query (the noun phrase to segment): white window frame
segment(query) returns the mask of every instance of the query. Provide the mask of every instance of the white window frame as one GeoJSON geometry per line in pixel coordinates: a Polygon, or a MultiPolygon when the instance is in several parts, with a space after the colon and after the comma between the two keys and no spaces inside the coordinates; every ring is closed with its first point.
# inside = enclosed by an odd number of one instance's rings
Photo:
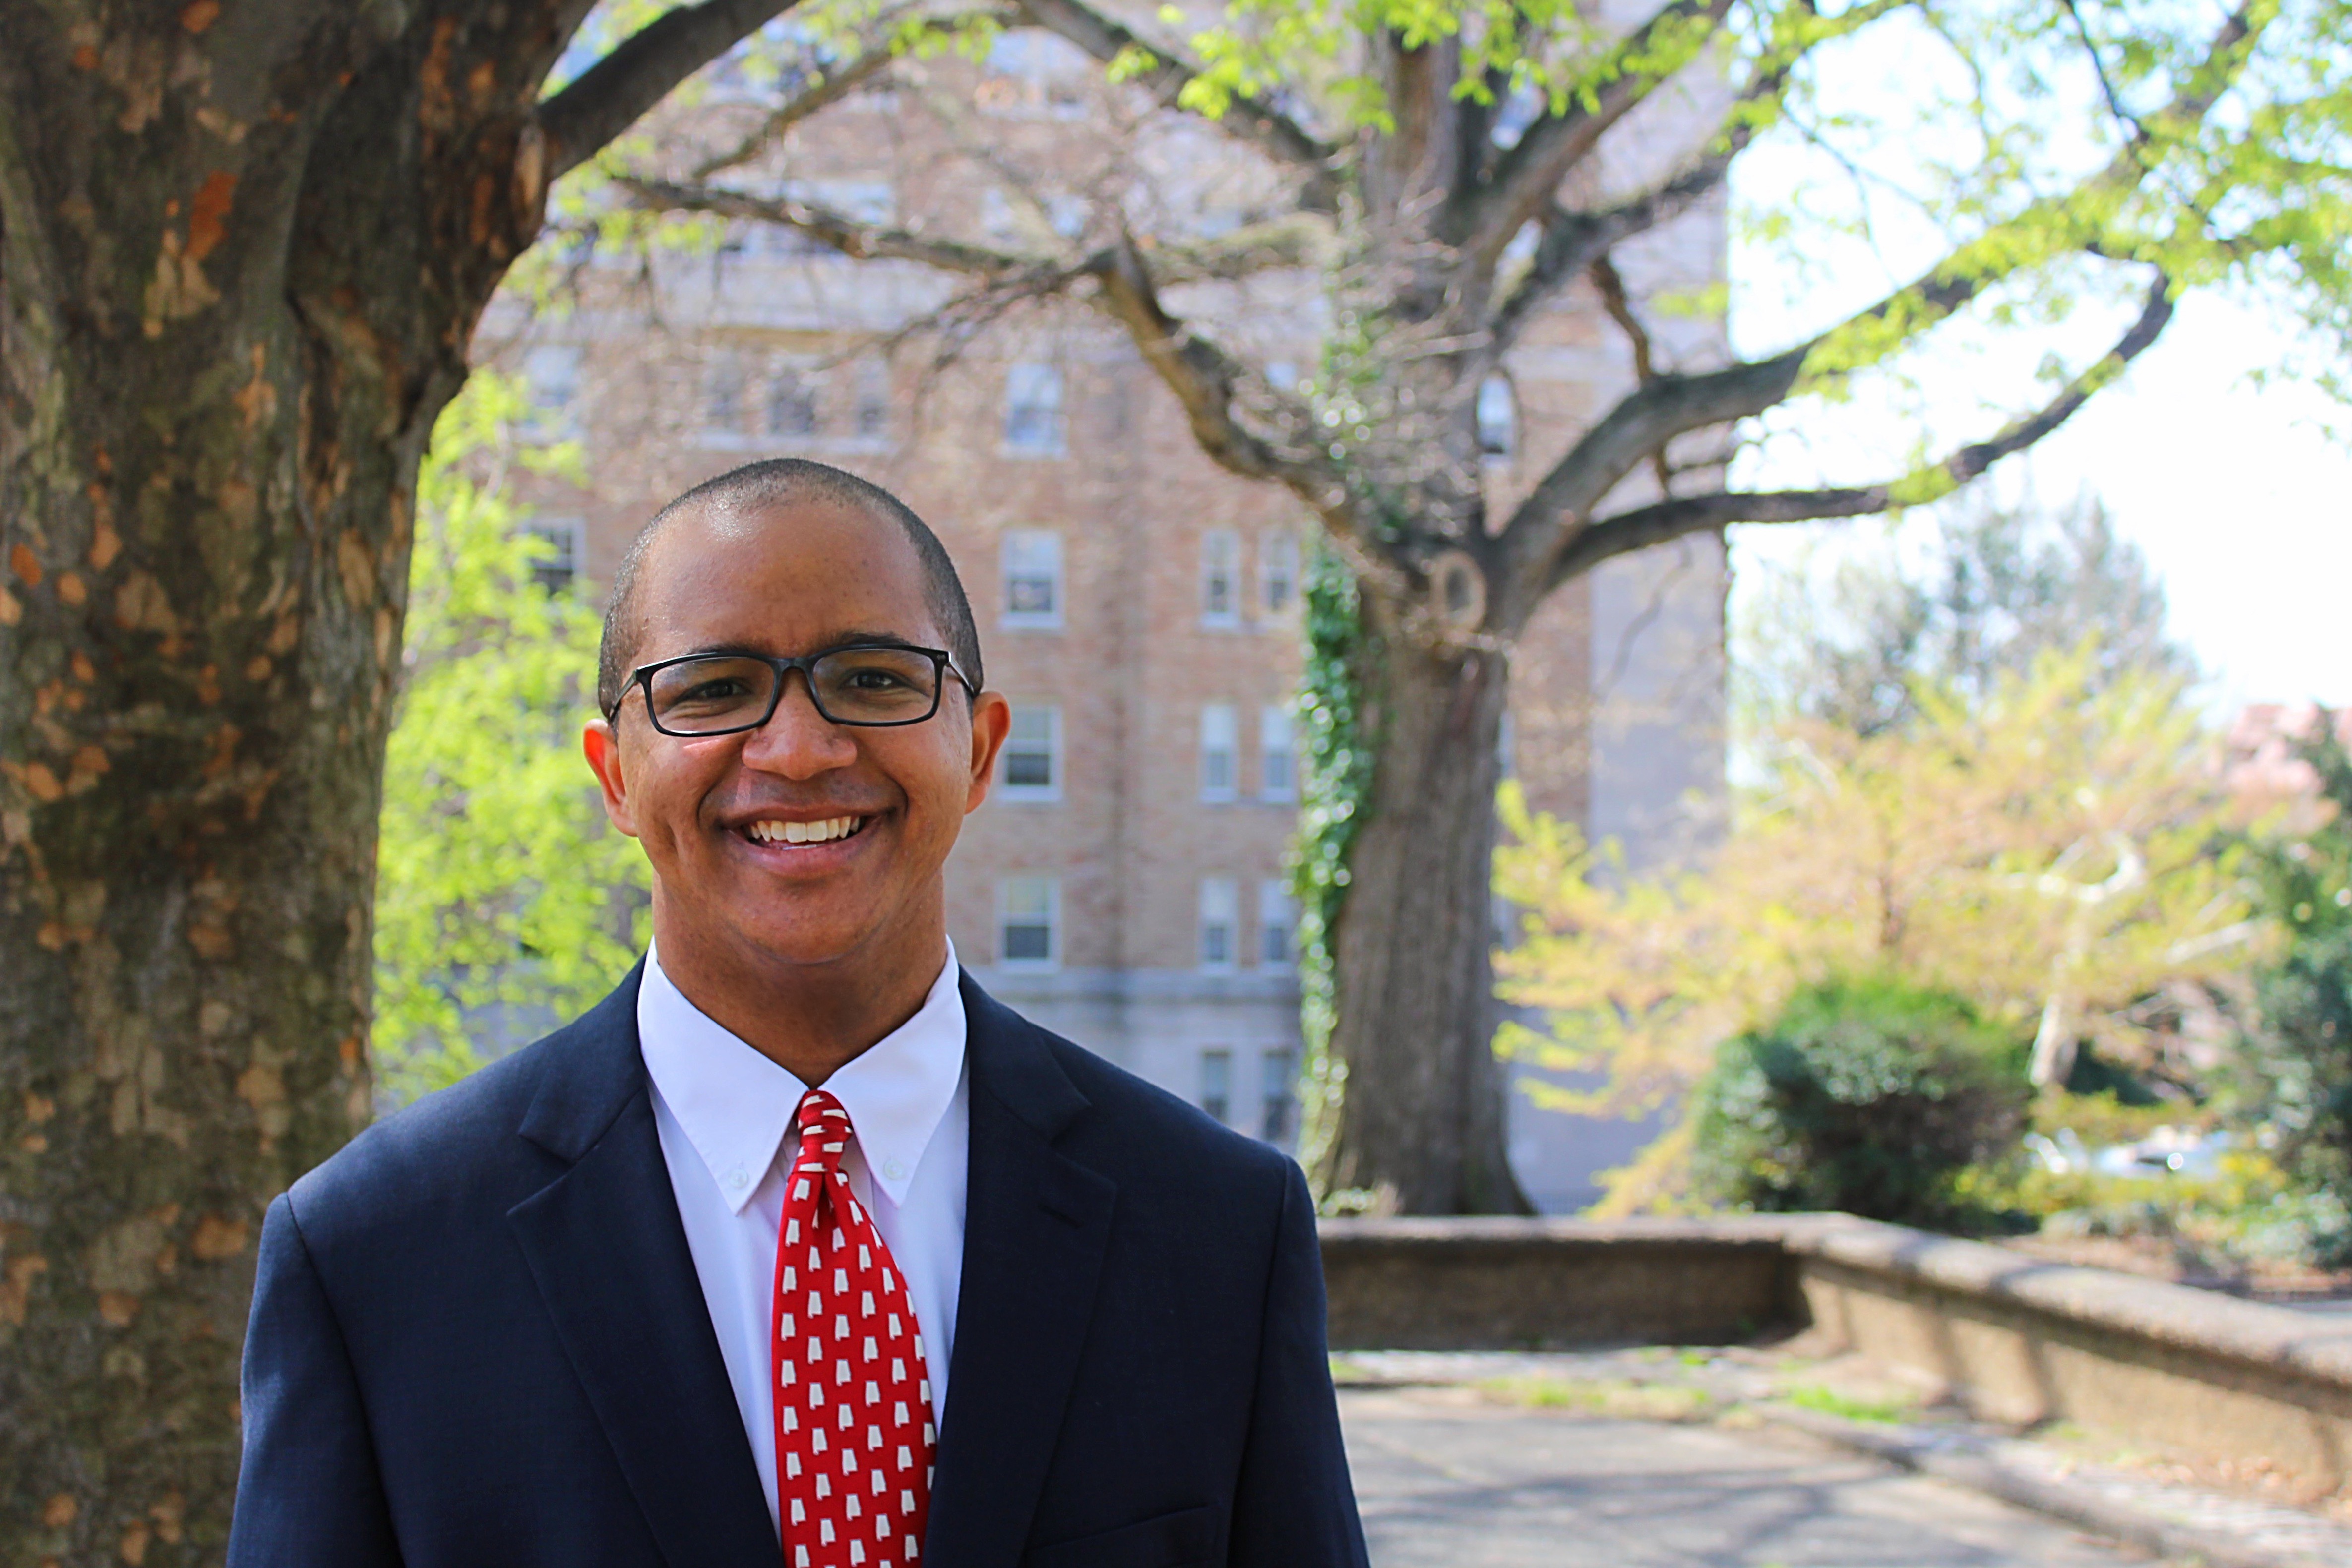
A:
{"type": "Polygon", "coordinates": [[[1234,1053],[1231,1047],[1219,1045],[1203,1047],[1199,1053],[1199,1095],[1197,1103],[1202,1110],[1222,1124],[1229,1124],[1233,1108],[1233,1060],[1234,1053]]]}
{"type": "MultiPolygon", "coordinates": [[[[996,934],[998,967],[1011,972],[1039,973],[1055,971],[1061,965],[1063,927],[1060,878],[1035,874],[1014,874],[999,878],[996,887],[996,934]],[[1013,898],[1015,892],[1041,891],[1045,894],[1045,920],[1047,953],[1043,958],[1010,956],[1006,931],[1014,921],[1013,898]]],[[[1024,925],[1035,925],[1034,915],[1022,911],[1019,922],[1024,925]]]]}
{"type": "Polygon", "coordinates": [[[1297,612],[1300,601],[1300,552],[1297,533],[1286,528],[1270,531],[1260,538],[1258,608],[1267,618],[1284,618],[1297,612]],[[1280,602],[1276,602],[1276,586],[1280,586],[1280,602]]]}
{"type": "Polygon", "coordinates": [[[585,520],[575,517],[532,517],[524,526],[524,531],[546,540],[556,551],[552,559],[542,557],[532,564],[531,574],[538,585],[552,593],[573,586],[585,572],[585,520]]]}
{"type": "Polygon", "coordinates": [[[1233,878],[1206,877],[1200,880],[1198,887],[1195,954],[1201,971],[1210,974],[1229,974],[1237,970],[1241,932],[1239,886],[1233,878]],[[1211,940],[1212,931],[1222,931],[1222,956],[1213,954],[1211,940]]]}
{"type": "Polygon", "coordinates": [[[746,431],[746,393],[750,378],[741,361],[731,354],[715,357],[704,369],[701,382],[699,444],[704,446],[742,450],[752,444],[746,431]],[[732,403],[732,423],[719,423],[717,406],[723,396],[732,403]]]}
{"type": "Polygon", "coordinates": [[[1258,884],[1258,942],[1255,949],[1258,967],[1270,972],[1286,972],[1295,968],[1297,956],[1297,906],[1286,883],[1279,879],[1262,879],[1258,884]],[[1269,932],[1278,929],[1283,932],[1283,956],[1276,957],[1268,955],[1265,938],[1269,932]]]}
{"type": "Polygon", "coordinates": [[[1241,598],[1243,588],[1241,538],[1236,530],[1223,528],[1205,529],[1201,538],[1200,577],[1200,623],[1204,627],[1225,629],[1241,625],[1241,598]],[[1222,580],[1223,609],[1216,609],[1217,585],[1222,580]]]}
{"type": "Polygon", "coordinates": [[[1067,455],[1067,384],[1061,367],[1042,361],[1017,361],[1006,367],[1003,392],[1003,450],[1009,456],[1055,458],[1067,455]],[[1029,392],[1042,393],[1050,389],[1050,395],[1021,402],[1024,382],[1029,392]]]}
{"type": "Polygon", "coordinates": [[[811,361],[782,361],[772,366],[767,383],[767,395],[761,412],[761,430],[767,441],[789,440],[810,445],[822,442],[824,435],[825,394],[830,378],[811,361]],[[779,430],[775,418],[780,392],[789,383],[806,394],[810,423],[805,432],[779,430]]]}
{"type": "Polygon", "coordinates": [[[1282,1045],[1263,1047],[1258,1052],[1259,1085],[1256,1134],[1260,1140],[1279,1145],[1286,1143],[1296,1131],[1297,1108],[1298,1051],[1293,1047],[1282,1045]]]}
{"type": "Polygon", "coordinates": [[[999,789],[1003,799],[1013,801],[1056,802],[1062,799],[1063,758],[1062,713],[1058,705],[1040,703],[1017,703],[1013,706],[1013,722],[1017,727],[1024,718],[1042,721],[1048,777],[1045,784],[1014,783],[1011,778],[1011,759],[1015,750],[1013,739],[1010,733],[1001,756],[999,789]]]}
{"type": "Polygon", "coordinates": [[[1238,799],[1238,755],[1236,711],[1230,704],[1206,704],[1201,710],[1199,737],[1200,747],[1200,799],[1207,803],[1229,803],[1238,799]],[[1216,779],[1211,758],[1221,754],[1223,759],[1222,782],[1216,779]]]}
{"type": "Polygon", "coordinates": [[[1001,626],[1010,629],[1059,630],[1064,626],[1066,579],[1062,534],[1053,529],[1008,529],[999,538],[1001,626]],[[1013,609],[1013,584],[1016,577],[1028,581],[1048,577],[1051,584],[1051,605],[1046,611],[1013,609]],[[1050,557],[1050,571],[1037,570],[1045,557],[1050,557]],[[1015,562],[1018,555],[1029,555],[1031,559],[1015,562]]]}
{"type": "Polygon", "coordinates": [[[542,344],[530,348],[524,356],[524,374],[529,402],[523,424],[526,434],[544,437],[564,437],[577,431],[581,377],[586,356],[580,344],[542,344]]]}
{"type": "Polygon", "coordinates": [[[1272,803],[1291,803],[1297,800],[1297,776],[1296,726],[1287,706],[1269,705],[1260,708],[1259,737],[1259,800],[1272,803]],[[1282,760],[1278,777],[1271,760],[1278,756],[1282,760]]]}

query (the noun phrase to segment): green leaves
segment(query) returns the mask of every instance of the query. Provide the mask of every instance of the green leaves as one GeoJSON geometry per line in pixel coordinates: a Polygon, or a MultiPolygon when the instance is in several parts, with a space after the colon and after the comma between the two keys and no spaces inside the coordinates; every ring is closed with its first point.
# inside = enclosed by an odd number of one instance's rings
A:
{"type": "Polygon", "coordinates": [[[375,1055],[385,1096],[399,1103],[464,1076],[499,1047],[521,1043],[586,1009],[625,972],[641,946],[646,873],[634,844],[608,828],[577,747],[581,722],[593,715],[599,620],[588,599],[574,588],[544,589],[532,577],[550,554],[503,482],[511,464],[562,469],[576,453],[520,445],[517,432],[528,411],[519,383],[478,372],[441,416],[421,477],[403,685],[386,758],[375,915],[375,1055]]]}

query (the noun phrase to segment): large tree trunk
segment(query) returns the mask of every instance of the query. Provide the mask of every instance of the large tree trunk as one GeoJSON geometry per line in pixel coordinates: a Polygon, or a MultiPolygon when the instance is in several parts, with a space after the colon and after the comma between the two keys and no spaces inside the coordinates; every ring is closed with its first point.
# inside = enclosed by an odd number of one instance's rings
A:
{"type": "Polygon", "coordinates": [[[1364,594],[1366,640],[1359,667],[1360,724],[1375,757],[1370,796],[1348,861],[1349,883],[1331,938],[1336,1018],[1326,1051],[1345,1077],[1338,1086],[1336,1121],[1318,1176],[1327,1190],[1365,1190],[1378,1210],[1411,1214],[1525,1213],[1530,1208],[1507,1163],[1504,1081],[1491,1047],[1497,1019],[1493,996],[1491,863],[1495,842],[1500,731],[1507,695],[1507,655],[1489,646],[1433,650],[1401,632],[1398,614],[1364,594]]]}
{"type": "Polygon", "coordinates": [[[539,218],[535,175],[518,180],[518,132],[532,95],[501,81],[561,45],[543,15],[520,39],[520,6],[380,38],[401,8],[333,5],[226,10],[207,1],[100,27],[54,5],[0,9],[0,1565],[216,1563],[226,1536],[239,1442],[236,1375],[264,1205],[367,1121],[371,907],[379,783],[404,609],[414,473],[435,413],[459,383],[474,315],[539,218]]]}

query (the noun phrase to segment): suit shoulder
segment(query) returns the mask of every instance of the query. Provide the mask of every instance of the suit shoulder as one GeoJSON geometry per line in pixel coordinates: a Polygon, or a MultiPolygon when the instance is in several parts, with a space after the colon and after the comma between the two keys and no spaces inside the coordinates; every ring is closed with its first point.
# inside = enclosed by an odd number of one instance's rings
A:
{"type": "Polygon", "coordinates": [[[493,1197],[506,1185],[498,1179],[504,1168],[529,1155],[518,1131],[547,1076],[567,1051],[579,1049],[572,1029],[567,1027],[372,1124],[326,1161],[296,1181],[288,1196],[307,1237],[354,1226],[365,1228],[396,1221],[404,1211],[437,1209],[460,1194],[493,1197]]]}

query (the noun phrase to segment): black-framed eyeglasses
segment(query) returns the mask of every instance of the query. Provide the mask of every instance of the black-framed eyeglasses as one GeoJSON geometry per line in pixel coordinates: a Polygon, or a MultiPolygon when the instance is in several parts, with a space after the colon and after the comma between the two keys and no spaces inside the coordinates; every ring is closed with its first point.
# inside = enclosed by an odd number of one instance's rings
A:
{"type": "Polygon", "coordinates": [[[630,690],[643,687],[649,717],[657,732],[678,737],[705,737],[758,729],[767,724],[779,706],[791,671],[803,672],[816,711],[830,723],[849,727],[885,727],[922,723],[937,712],[948,674],[972,690],[971,684],[946,651],[888,643],[859,643],[832,648],[793,658],[736,653],[688,654],[636,668],[606,717],[614,721],[630,690]]]}

